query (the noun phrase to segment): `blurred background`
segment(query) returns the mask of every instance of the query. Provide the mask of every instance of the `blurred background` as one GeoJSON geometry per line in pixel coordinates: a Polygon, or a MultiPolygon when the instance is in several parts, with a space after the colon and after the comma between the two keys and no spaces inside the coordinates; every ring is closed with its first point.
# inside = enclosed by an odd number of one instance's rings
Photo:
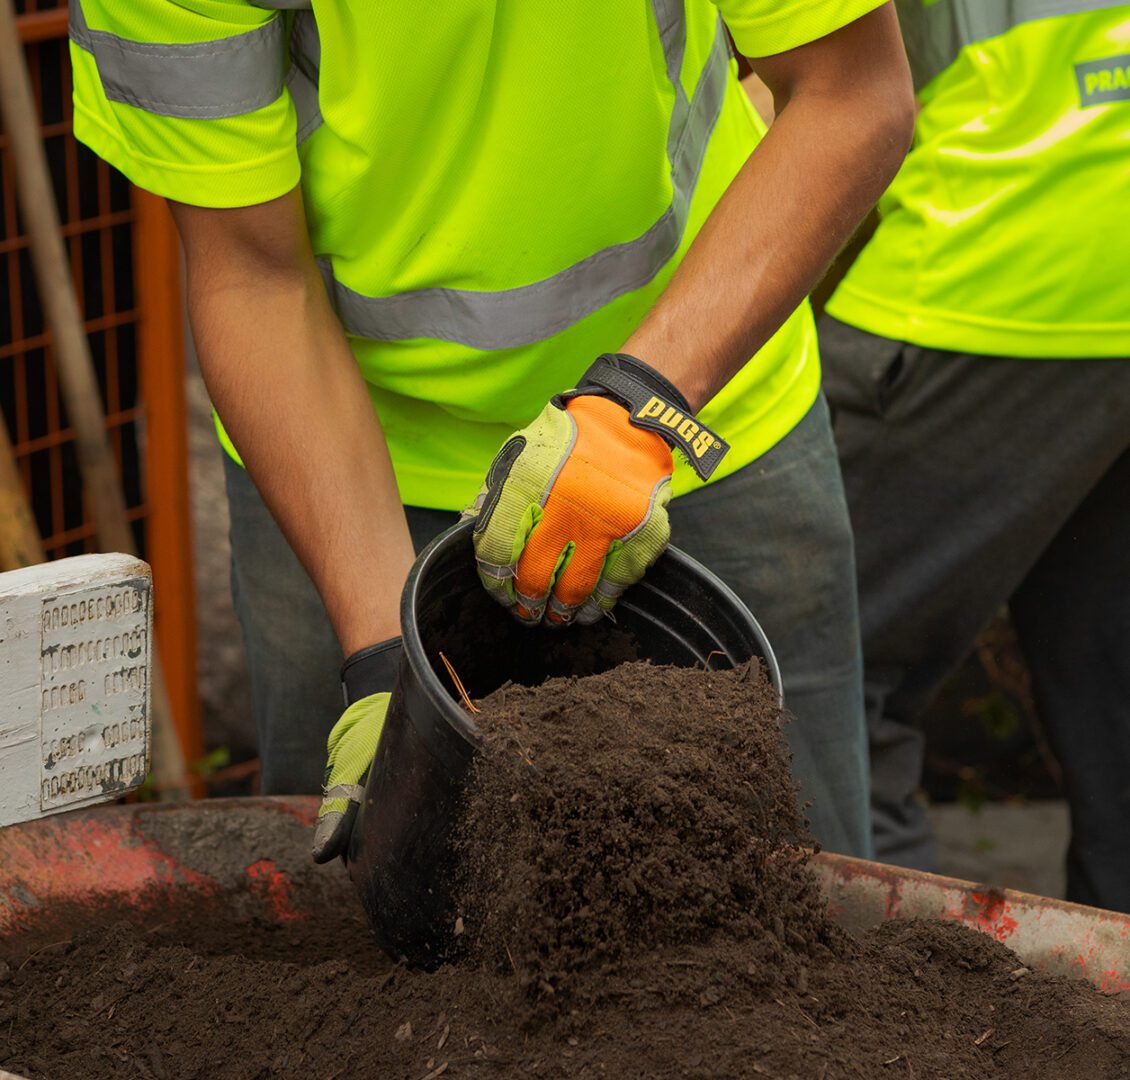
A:
{"type": "MultiPolygon", "coordinates": [[[[154,570],[157,641],[162,653],[172,715],[194,794],[254,794],[259,773],[242,646],[229,595],[227,521],[220,452],[184,319],[178,242],[164,202],[139,191],[72,138],[66,6],[49,0],[17,0],[19,34],[25,46],[53,190],[100,391],[106,427],[120,473],[136,545],[154,570]]],[[[929,803],[942,845],[942,872],[1053,896],[1064,895],[1062,861],[1069,830],[1056,765],[1036,722],[1026,668],[1003,610],[938,698],[926,720],[929,746],[922,798],[929,803]]],[[[0,135],[0,403],[18,475],[49,559],[96,550],[92,515],[80,481],[75,446],[17,206],[9,140],[0,135]]],[[[761,113],[771,120],[771,100],[757,81],[748,76],[744,84],[761,113]]],[[[849,246],[828,281],[843,273],[858,245],[849,246]]],[[[831,289],[827,282],[814,296],[818,305],[831,289]]]]}

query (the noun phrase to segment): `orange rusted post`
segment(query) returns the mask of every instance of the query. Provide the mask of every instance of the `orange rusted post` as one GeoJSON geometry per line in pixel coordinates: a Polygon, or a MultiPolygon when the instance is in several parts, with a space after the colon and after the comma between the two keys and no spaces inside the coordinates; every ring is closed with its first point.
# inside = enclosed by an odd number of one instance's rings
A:
{"type": "Polygon", "coordinates": [[[200,703],[197,686],[195,600],[187,444],[184,332],[179,240],[164,200],[135,188],[134,268],[137,301],[140,392],[146,416],[145,466],[147,514],[146,521],[146,556],[153,570],[156,635],[164,665],[169,698],[186,761],[203,757],[200,703]]]}

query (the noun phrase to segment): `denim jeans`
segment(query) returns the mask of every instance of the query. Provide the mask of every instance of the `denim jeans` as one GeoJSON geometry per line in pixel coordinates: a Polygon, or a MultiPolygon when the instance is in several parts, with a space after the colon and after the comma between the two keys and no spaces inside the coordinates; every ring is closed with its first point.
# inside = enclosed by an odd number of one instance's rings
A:
{"type": "Polygon", "coordinates": [[[1130,912],[1130,511],[1130,359],[1039,360],[968,355],[928,349],[872,335],[826,317],[820,327],[825,379],[856,540],[876,851],[883,861],[932,870],[935,841],[924,809],[914,796],[921,779],[924,745],[916,720],[944,679],[968,653],[980,631],[1007,602],[1030,670],[1039,717],[1062,768],[1073,828],[1067,862],[1069,899],[1130,912]]]}
{"type": "MultiPolygon", "coordinates": [[[[782,671],[787,707],[794,718],[785,730],[815,837],[828,849],[863,856],[870,854],[866,742],[863,715],[852,540],[826,404],[820,397],[797,427],[768,453],[731,476],[671,502],[672,542],[710,568],[733,588],[759,620],[773,646],[782,671]]],[[[320,599],[245,472],[227,459],[226,471],[231,517],[233,595],[246,642],[265,793],[316,792],[320,787],[328,731],[342,711],[338,673],[342,657],[320,599]]],[[[409,527],[417,550],[457,520],[456,513],[406,506],[409,527]]]]}

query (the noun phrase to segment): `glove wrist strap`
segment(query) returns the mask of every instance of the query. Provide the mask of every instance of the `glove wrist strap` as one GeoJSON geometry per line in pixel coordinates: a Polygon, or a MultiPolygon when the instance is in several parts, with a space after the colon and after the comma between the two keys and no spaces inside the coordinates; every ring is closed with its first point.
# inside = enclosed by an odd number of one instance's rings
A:
{"type": "Polygon", "coordinates": [[[679,450],[701,480],[706,480],[711,476],[729,449],[729,445],[694,416],[686,399],[676,387],[661,374],[637,358],[621,353],[601,355],[586,371],[575,390],[563,395],[562,399],[594,393],[609,397],[628,410],[631,425],[659,434],[673,449],[679,450]]]}
{"type": "Polygon", "coordinates": [[[341,683],[345,707],[375,693],[391,692],[396,684],[400,664],[402,639],[396,637],[363,649],[351,655],[345,662],[341,670],[341,683]]]}

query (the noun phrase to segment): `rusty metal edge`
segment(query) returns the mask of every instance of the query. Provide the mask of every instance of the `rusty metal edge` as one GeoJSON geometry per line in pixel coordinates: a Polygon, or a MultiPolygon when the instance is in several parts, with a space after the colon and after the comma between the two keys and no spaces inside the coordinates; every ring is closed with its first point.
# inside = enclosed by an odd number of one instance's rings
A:
{"type": "Polygon", "coordinates": [[[1048,897],[822,852],[813,861],[833,919],[850,931],[868,930],[887,920],[923,918],[957,922],[984,933],[1009,946],[1030,968],[1085,979],[1109,994],[1130,990],[1130,915],[1094,908],[1048,897]]]}

